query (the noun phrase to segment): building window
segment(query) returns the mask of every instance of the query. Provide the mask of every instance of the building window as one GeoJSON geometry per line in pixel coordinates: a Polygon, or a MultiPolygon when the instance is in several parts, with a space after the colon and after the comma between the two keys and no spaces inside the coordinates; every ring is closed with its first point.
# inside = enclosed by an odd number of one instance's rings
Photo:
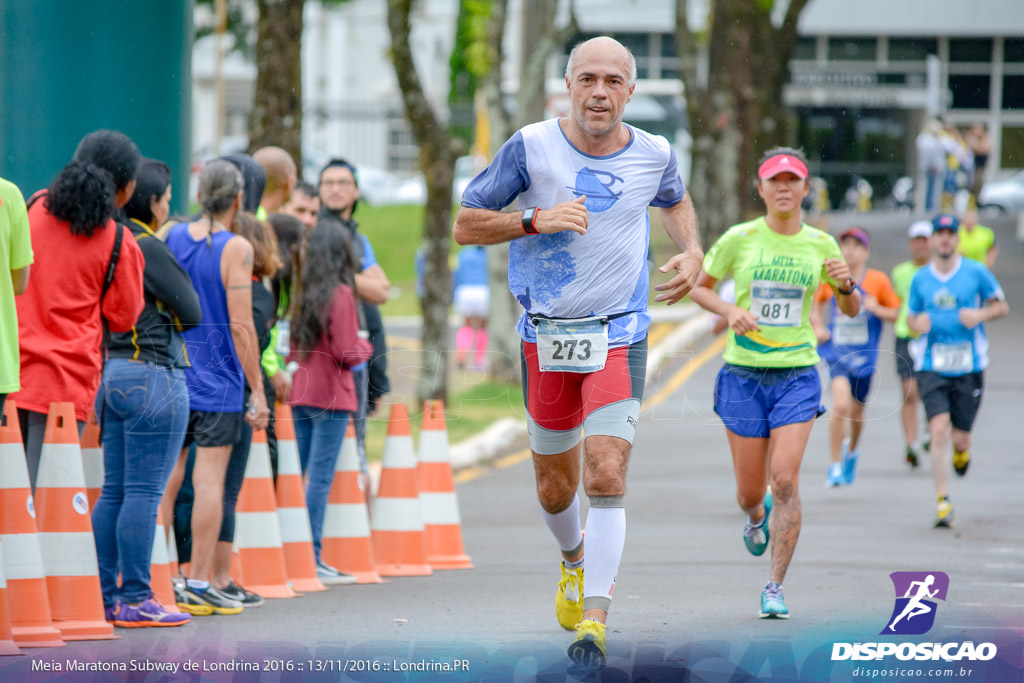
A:
{"type": "Polygon", "coordinates": [[[988,63],[992,61],[993,42],[990,38],[950,38],[949,43],[949,62],[988,63]]]}
{"type": "Polygon", "coordinates": [[[1024,76],[1020,75],[1009,75],[1003,77],[1002,104],[1002,109],[1011,109],[1024,110],[1024,76]]]}
{"type": "Polygon", "coordinates": [[[989,109],[990,100],[991,76],[985,75],[950,75],[949,80],[949,87],[952,92],[952,109],[989,109]]]}
{"type": "Polygon", "coordinates": [[[938,51],[938,40],[933,38],[889,38],[889,61],[925,61],[928,55],[936,55],[938,51]]]}
{"type": "Polygon", "coordinates": [[[1005,169],[1021,168],[1024,167],[1024,127],[1011,127],[1007,126],[1002,128],[1002,149],[1000,166],[1005,169]]]}
{"type": "Polygon", "coordinates": [[[815,37],[811,36],[802,36],[797,38],[792,54],[792,59],[797,60],[814,61],[816,58],[816,47],[817,41],[815,37]]]}
{"type": "Polygon", "coordinates": [[[875,61],[877,51],[877,40],[873,38],[845,37],[841,38],[830,38],[828,44],[828,56],[829,60],[848,61],[875,61]]]}
{"type": "Polygon", "coordinates": [[[401,116],[392,116],[389,121],[390,125],[388,135],[387,162],[387,170],[395,172],[407,172],[419,170],[419,148],[408,124],[401,116]]]}
{"type": "Polygon", "coordinates": [[[675,37],[674,33],[663,33],[661,36],[661,71],[660,78],[667,79],[678,79],[680,75],[678,66],[679,62],[676,48],[675,37]]]}
{"type": "Polygon", "coordinates": [[[1004,41],[1004,61],[1008,63],[1024,63],[1024,38],[1006,38],[1004,41]]]}

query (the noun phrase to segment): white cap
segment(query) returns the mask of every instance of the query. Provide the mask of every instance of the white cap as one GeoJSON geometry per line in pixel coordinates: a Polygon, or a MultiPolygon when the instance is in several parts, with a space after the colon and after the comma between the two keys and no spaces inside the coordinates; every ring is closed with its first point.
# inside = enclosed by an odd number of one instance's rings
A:
{"type": "Polygon", "coordinates": [[[912,239],[918,237],[930,237],[933,230],[932,222],[925,220],[919,220],[911,224],[908,230],[908,237],[912,239]]]}

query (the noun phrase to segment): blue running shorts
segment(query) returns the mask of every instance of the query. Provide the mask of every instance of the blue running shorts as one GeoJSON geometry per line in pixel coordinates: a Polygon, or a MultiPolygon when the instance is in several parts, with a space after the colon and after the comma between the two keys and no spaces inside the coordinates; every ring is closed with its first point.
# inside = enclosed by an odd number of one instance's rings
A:
{"type": "Polygon", "coordinates": [[[829,370],[830,378],[845,377],[850,384],[852,396],[859,404],[866,404],[874,373],[874,367],[871,367],[871,372],[863,374],[857,374],[852,368],[840,361],[829,366],[829,370]]]}
{"type": "Polygon", "coordinates": [[[791,424],[811,421],[825,412],[821,402],[821,384],[816,366],[792,368],[754,368],[725,364],[717,374],[715,386],[715,411],[728,429],[739,436],[751,438],[768,438],[772,429],[791,424]]]}

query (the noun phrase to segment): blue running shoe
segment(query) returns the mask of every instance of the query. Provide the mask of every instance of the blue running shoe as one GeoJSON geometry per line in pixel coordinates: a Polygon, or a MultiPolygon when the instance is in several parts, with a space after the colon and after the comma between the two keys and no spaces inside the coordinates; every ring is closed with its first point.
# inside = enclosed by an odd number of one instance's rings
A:
{"type": "Polygon", "coordinates": [[[843,444],[843,456],[842,460],[843,472],[843,479],[846,484],[852,484],[856,477],[856,472],[859,455],[859,449],[852,451],[849,450],[849,443],[847,439],[843,444]]]}
{"type": "Polygon", "coordinates": [[[788,619],[789,615],[788,610],[784,602],[782,587],[779,583],[769,582],[766,586],[762,593],[761,602],[760,618],[771,618],[788,619]]]}
{"type": "Polygon", "coordinates": [[[743,535],[744,542],[749,552],[755,556],[761,556],[765,551],[768,545],[769,539],[769,519],[773,503],[771,492],[768,491],[763,502],[765,514],[761,522],[756,525],[752,524],[748,515],[743,535]]]}
{"type": "Polygon", "coordinates": [[[826,482],[826,487],[840,487],[845,481],[843,467],[841,463],[837,462],[830,465],[826,482]]]}

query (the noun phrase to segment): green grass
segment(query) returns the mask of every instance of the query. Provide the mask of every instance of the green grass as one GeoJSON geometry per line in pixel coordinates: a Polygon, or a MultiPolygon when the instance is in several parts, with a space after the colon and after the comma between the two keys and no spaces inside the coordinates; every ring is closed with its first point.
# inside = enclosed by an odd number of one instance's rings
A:
{"type": "MultiPolygon", "coordinates": [[[[505,417],[525,419],[525,412],[520,388],[516,385],[508,385],[491,382],[480,375],[480,383],[466,384],[450,391],[449,403],[446,410],[446,422],[450,444],[455,444],[480,433],[498,419],[505,417]]],[[[387,428],[389,409],[383,405],[368,421],[366,447],[369,460],[379,460],[382,455],[387,428]]],[[[418,439],[422,410],[422,406],[408,405],[414,440],[418,439]]]]}

